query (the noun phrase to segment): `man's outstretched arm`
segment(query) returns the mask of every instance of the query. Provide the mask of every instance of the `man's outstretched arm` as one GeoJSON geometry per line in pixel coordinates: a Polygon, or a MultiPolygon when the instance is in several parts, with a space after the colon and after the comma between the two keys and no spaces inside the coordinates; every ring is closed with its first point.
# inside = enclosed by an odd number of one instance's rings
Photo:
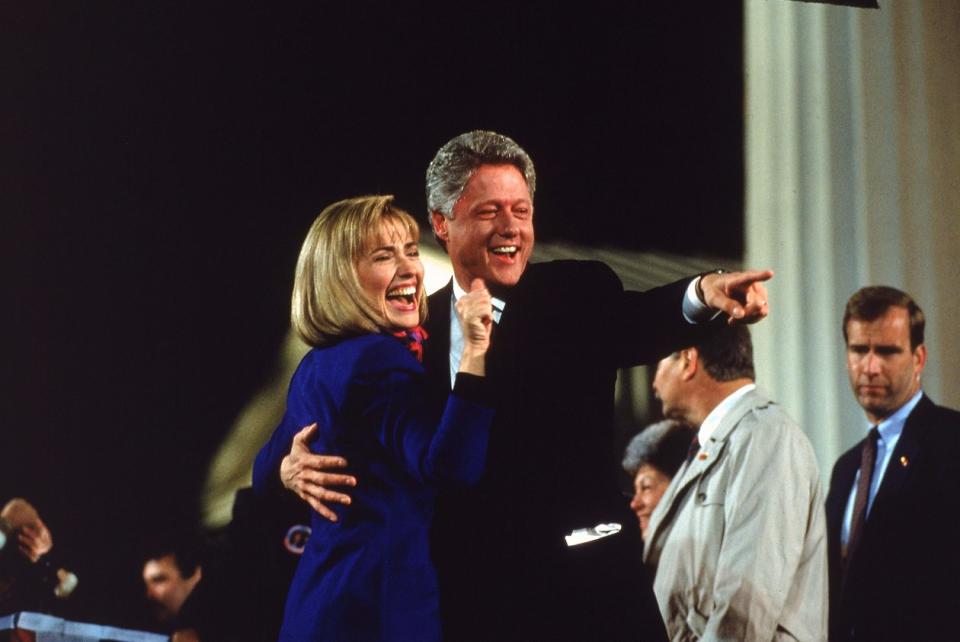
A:
{"type": "Polygon", "coordinates": [[[623,290],[620,281],[606,265],[596,263],[590,285],[602,301],[618,301],[617,305],[600,305],[607,314],[594,325],[604,328],[603,336],[598,338],[602,348],[607,350],[619,367],[629,367],[653,363],[674,351],[697,344],[712,334],[720,323],[753,323],[762,320],[769,313],[769,301],[764,282],[774,276],[770,270],[756,270],[740,272],[714,272],[687,278],[642,292],[623,290]],[[723,313],[727,319],[718,318],[723,313]]]}

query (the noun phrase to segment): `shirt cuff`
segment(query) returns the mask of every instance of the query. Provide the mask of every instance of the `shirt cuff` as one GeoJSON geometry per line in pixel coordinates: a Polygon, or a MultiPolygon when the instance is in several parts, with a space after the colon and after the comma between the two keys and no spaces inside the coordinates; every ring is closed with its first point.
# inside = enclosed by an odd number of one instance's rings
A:
{"type": "Polygon", "coordinates": [[[486,377],[463,372],[457,372],[452,392],[462,399],[482,405],[487,406],[492,406],[491,399],[492,395],[490,385],[486,377]]]}
{"type": "Polygon", "coordinates": [[[722,311],[712,309],[702,302],[697,294],[697,286],[702,276],[698,276],[691,280],[686,290],[682,305],[682,313],[687,322],[694,324],[706,322],[715,319],[722,311]]]}

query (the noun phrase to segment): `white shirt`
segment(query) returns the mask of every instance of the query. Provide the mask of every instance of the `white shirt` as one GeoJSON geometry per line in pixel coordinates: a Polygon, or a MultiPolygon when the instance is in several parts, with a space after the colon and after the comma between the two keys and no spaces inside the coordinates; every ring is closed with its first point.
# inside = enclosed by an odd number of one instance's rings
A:
{"type": "Polygon", "coordinates": [[[722,421],[732,408],[739,400],[743,396],[756,388],[756,383],[749,383],[739,388],[729,395],[714,408],[707,416],[702,423],[698,431],[698,440],[701,445],[706,444],[722,421]]]}
{"type": "MultiPolygon", "coordinates": [[[[449,356],[451,389],[455,380],[455,376],[459,369],[464,343],[463,335],[455,305],[457,300],[466,293],[454,277],[452,280],[453,292],[451,299],[450,330],[450,349],[449,356]]],[[[682,304],[683,317],[690,323],[697,323],[710,320],[721,313],[710,308],[703,303],[698,296],[696,290],[700,277],[690,280],[682,304]]],[[[494,324],[499,322],[505,307],[505,301],[492,296],[494,324]]]]}

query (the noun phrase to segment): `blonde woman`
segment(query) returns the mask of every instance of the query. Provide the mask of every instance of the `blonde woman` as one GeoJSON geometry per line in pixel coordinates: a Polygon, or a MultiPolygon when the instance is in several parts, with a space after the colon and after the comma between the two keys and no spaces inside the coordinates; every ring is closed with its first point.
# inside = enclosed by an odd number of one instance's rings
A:
{"type": "Polygon", "coordinates": [[[258,455],[254,468],[254,489],[261,494],[280,488],[276,472],[299,427],[316,422],[319,427],[312,451],[346,457],[361,483],[354,489],[350,506],[338,506],[336,523],[314,514],[311,535],[288,594],[281,640],[440,640],[436,579],[427,547],[436,486],[443,484],[472,484],[479,480],[483,467],[492,412],[483,376],[492,320],[490,296],[479,279],[457,305],[465,339],[460,371],[443,413],[429,401],[418,357],[426,304],[418,247],[419,229],[414,219],[394,205],[389,195],[349,199],[331,205],[318,216],[307,234],[297,264],[291,312],[294,329],[313,348],[304,358],[291,380],[285,417],[258,455]]]}

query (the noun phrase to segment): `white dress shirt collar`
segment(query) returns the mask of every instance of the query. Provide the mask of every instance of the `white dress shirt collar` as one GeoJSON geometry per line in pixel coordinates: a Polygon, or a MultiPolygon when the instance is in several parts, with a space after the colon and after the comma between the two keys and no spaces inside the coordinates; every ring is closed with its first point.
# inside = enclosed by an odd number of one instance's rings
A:
{"type": "Polygon", "coordinates": [[[701,445],[706,444],[717,428],[725,417],[737,402],[746,394],[756,388],[756,383],[749,383],[739,388],[728,396],[722,401],[709,413],[700,426],[698,433],[698,439],[701,445]]]}

